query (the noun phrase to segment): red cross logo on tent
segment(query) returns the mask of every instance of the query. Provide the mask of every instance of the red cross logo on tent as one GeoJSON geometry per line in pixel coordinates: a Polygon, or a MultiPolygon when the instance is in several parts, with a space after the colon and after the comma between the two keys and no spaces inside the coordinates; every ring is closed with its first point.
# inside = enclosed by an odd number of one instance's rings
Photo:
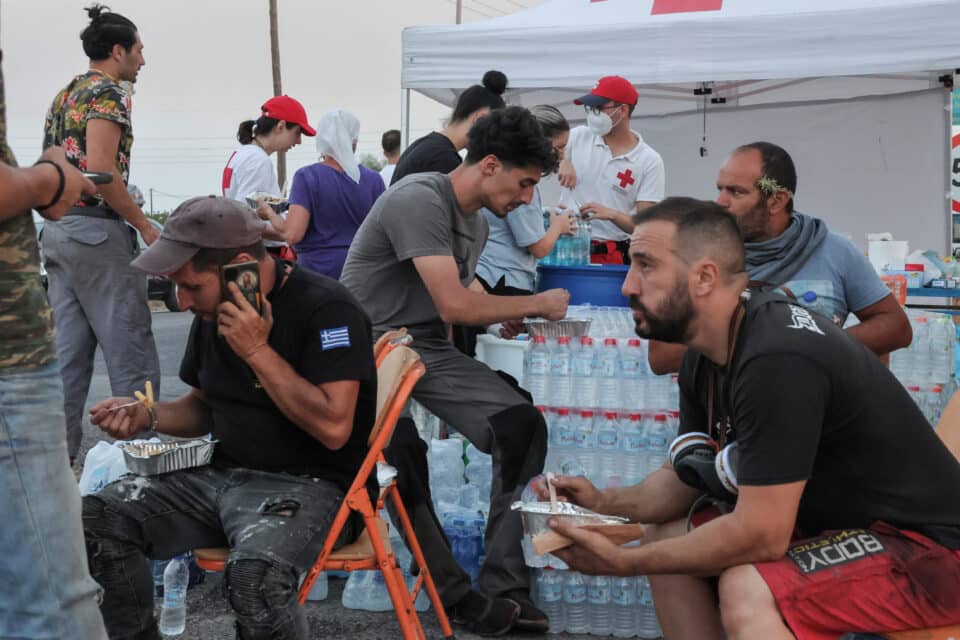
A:
{"type": "Polygon", "coordinates": [[[618,173],[616,177],[620,180],[620,187],[624,188],[635,183],[635,181],[632,175],[632,169],[627,169],[626,171],[618,173]]]}
{"type": "Polygon", "coordinates": [[[723,0],[654,0],[651,15],[687,12],[718,11],[722,8],[723,0]]]}

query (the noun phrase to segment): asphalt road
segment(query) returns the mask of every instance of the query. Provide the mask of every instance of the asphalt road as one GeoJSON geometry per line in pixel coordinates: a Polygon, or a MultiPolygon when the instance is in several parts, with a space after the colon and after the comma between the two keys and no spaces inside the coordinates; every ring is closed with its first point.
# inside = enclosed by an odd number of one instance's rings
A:
{"type": "MultiPolygon", "coordinates": [[[[400,638],[399,627],[393,612],[378,613],[346,609],[339,603],[345,580],[330,579],[328,598],[321,602],[310,602],[305,605],[312,638],[367,640],[400,638]]],[[[208,573],[204,583],[193,588],[188,593],[187,616],[187,631],[180,637],[186,640],[227,640],[235,637],[234,621],[229,604],[223,594],[221,574],[208,573]]],[[[161,401],[178,397],[187,391],[187,387],[178,377],[179,366],[192,318],[190,313],[154,312],[153,316],[153,330],[160,358],[162,376],[159,395],[161,401]]],[[[104,361],[98,351],[87,407],[111,395],[104,361]]],[[[79,460],[83,460],[87,450],[100,440],[109,440],[97,429],[86,422],[79,460]]],[[[443,638],[431,609],[419,615],[430,639],[443,638]]],[[[585,640],[596,636],[562,634],[539,636],[517,633],[506,637],[513,638],[547,637],[558,640],[585,640]]],[[[480,637],[457,628],[453,628],[459,640],[474,640],[480,637]]]]}

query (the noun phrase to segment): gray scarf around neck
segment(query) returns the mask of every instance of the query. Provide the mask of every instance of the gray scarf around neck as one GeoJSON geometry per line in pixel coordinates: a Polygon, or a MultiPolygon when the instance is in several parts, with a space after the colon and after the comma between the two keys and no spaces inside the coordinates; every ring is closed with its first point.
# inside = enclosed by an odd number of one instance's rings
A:
{"type": "Polygon", "coordinates": [[[796,212],[791,213],[791,222],[782,234],[772,239],[760,242],[745,242],[746,268],[751,280],[776,285],[786,284],[802,267],[827,237],[828,231],[826,224],[822,220],[796,212]]]}

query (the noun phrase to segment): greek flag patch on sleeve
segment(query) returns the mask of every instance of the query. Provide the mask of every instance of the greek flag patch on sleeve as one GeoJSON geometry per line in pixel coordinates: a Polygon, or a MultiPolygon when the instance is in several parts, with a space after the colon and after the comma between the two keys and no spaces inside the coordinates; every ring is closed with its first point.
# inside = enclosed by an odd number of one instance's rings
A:
{"type": "Polygon", "coordinates": [[[339,348],[347,348],[351,346],[348,327],[344,326],[335,328],[321,330],[320,334],[322,351],[339,348]]]}

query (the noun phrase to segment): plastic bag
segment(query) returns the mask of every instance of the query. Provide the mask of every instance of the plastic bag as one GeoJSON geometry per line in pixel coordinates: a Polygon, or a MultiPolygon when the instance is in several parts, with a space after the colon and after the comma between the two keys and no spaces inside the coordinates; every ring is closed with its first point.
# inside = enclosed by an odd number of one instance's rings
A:
{"type": "Polygon", "coordinates": [[[922,285],[926,286],[933,280],[944,276],[943,268],[944,264],[939,258],[935,252],[929,250],[925,251],[913,251],[907,258],[906,262],[909,264],[922,264],[924,268],[922,285]]]}
{"type": "Polygon", "coordinates": [[[81,495],[86,495],[99,492],[103,487],[124,475],[128,473],[122,450],[118,443],[110,443],[102,441],[89,450],[85,458],[83,468],[78,487],[81,495]]]}

